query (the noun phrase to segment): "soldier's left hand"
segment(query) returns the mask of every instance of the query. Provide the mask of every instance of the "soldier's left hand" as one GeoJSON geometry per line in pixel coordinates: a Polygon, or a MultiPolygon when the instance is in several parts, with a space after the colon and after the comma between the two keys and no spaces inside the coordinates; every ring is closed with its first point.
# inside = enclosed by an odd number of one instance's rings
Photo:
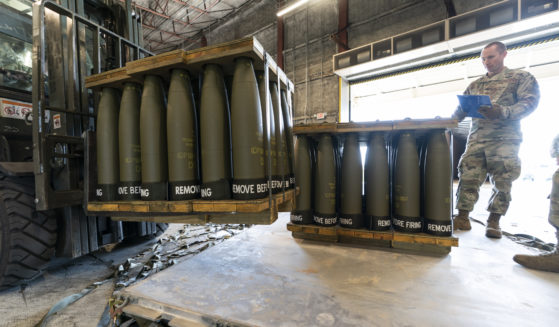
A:
{"type": "Polygon", "coordinates": [[[478,112],[486,118],[492,120],[504,118],[503,111],[504,111],[502,107],[501,106],[497,104],[493,104],[492,107],[488,106],[481,106],[478,110],[478,112]]]}

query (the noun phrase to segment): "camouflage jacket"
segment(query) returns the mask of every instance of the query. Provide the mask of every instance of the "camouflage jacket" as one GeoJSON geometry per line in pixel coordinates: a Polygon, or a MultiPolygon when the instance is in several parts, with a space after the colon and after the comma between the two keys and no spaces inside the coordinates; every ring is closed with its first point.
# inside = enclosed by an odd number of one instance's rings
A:
{"type": "MultiPolygon", "coordinates": [[[[520,124],[520,120],[528,115],[536,109],[540,97],[539,86],[534,76],[527,72],[520,70],[512,70],[504,67],[503,71],[491,77],[485,75],[471,83],[463,94],[478,95],[488,95],[492,103],[500,105],[503,109],[503,114],[501,118],[493,120],[478,118],[472,118],[471,126],[469,136],[469,142],[476,141],[480,142],[502,140],[522,140],[522,136],[520,124]]],[[[466,114],[462,111],[459,105],[452,117],[461,120],[465,118],[466,114]]]]}

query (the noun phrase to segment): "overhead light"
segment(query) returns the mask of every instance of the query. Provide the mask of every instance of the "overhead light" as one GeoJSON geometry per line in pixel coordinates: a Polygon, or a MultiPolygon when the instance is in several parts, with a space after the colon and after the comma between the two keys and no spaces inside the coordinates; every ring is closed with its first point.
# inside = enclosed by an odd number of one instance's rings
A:
{"type": "Polygon", "coordinates": [[[277,16],[280,17],[290,12],[304,4],[308,2],[310,0],[298,0],[298,1],[277,12],[277,16]]]}

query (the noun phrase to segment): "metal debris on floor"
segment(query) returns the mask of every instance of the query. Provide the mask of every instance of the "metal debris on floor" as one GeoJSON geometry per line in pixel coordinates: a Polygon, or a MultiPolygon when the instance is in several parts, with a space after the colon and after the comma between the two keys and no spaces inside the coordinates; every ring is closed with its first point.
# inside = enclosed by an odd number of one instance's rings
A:
{"type": "Polygon", "coordinates": [[[123,264],[119,265],[116,274],[117,281],[115,290],[128,286],[139,280],[143,279],[172,265],[184,260],[237,234],[247,227],[246,225],[225,225],[208,224],[204,225],[185,225],[176,234],[163,234],[152,247],[144,250],[134,257],[130,258],[123,264]]]}
{"type": "MultiPolygon", "coordinates": [[[[551,243],[547,243],[540,239],[534,236],[527,234],[514,234],[504,231],[501,233],[514,242],[528,247],[535,248],[541,250],[545,252],[549,252],[555,250],[555,244],[551,243]]],[[[469,217],[472,221],[482,225],[482,226],[486,226],[485,223],[477,219],[469,217]]]]}
{"type": "Polygon", "coordinates": [[[59,301],[53,306],[51,308],[35,326],[38,327],[42,327],[46,326],[48,319],[53,315],[67,307],[88,294],[99,286],[111,280],[110,275],[109,278],[101,281],[92,283],[92,284],[85,288],[80,292],[66,297],[59,301]]]}
{"type": "Polygon", "coordinates": [[[525,234],[512,234],[507,232],[503,232],[503,234],[513,241],[519,244],[529,247],[536,248],[545,252],[549,252],[555,250],[555,244],[551,243],[547,243],[536,237],[531,235],[525,234]]]}
{"type": "MultiPolygon", "coordinates": [[[[193,256],[245,230],[250,225],[236,224],[229,224],[219,225],[210,223],[205,225],[196,225],[186,224],[178,228],[171,228],[157,239],[153,245],[141,251],[133,257],[127,258],[125,262],[113,265],[114,271],[111,277],[105,277],[101,281],[95,282],[78,293],[68,296],[55,304],[36,326],[45,326],[50,317],[88,294],[99,285],[114,280],[114,287],[113,294],[121,289],[193,256]]],[[[99,322],[98,326],[138,326],[142,323],[123,315],[121,308],[127,303],[113,295],[108,301],[107,307],[99,322]]],[[[114,249],[109,247],[104,250],[109,252],[114,249]]],[[[159,325],[151,322],[151,327],[159,325]]],[[[111,265],[109,261],[104,264],[111,265]]],[[[164,323],[158,326],[166,326],[164,323]]]]}
{"type": "MultiPolygon", "coordinates": [[[[249,226],[241,224],[233,224],[219,225],[210,223],[205,225],[185,225],[175,233],[167,233],[162,235],[152,247],[144,250],[134,257],[130,258],[123,264],[119,265],[115,273],[116,280],[114,293],[115,292],[149,276],[187,259],[231,237],[240,233],[249,226]]],[[[109,308],[108,312],[111,318],[111,325],[116,326],[138,326],[139,324],[135,320],[125,316],[119,308],[124,306],[123,301],[113,296],[109,302],[109,308]]],[[[156,323],[151,323],[151,326],[158,326],[156,323]]],[[[165,326],[164,323],[159,326],[165,326]]]]}

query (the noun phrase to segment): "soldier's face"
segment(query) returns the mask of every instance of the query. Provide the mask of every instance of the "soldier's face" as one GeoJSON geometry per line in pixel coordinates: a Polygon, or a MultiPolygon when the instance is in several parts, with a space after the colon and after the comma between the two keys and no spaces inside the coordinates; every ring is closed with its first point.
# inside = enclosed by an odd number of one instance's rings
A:
{"type": "Polygon", "coordinates": [[[484,49],[481,54],[481,59],[484,66],[490,75],[493,75],[501,72],[504,66],[504,59],[506,56],[507,52],[505,51],[501,54],[496,46],[492,46],[484,49]]]}

